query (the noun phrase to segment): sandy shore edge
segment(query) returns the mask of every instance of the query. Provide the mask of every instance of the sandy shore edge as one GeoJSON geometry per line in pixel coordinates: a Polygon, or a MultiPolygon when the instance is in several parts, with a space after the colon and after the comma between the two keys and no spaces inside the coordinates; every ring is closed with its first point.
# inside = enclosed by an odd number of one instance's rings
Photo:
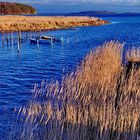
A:
{"type": "Polygon", "coordinates": [[[108,21],[93,17],[77,16],[48,16],[50,17],[42,16],[1,16],[0,19],[0,32],[8,32],[25,31],[41,31],[50,30],[63,29],[75,27],[84,26],[97,26],[107,24],[111,22],[108,22],[108,21]]]}

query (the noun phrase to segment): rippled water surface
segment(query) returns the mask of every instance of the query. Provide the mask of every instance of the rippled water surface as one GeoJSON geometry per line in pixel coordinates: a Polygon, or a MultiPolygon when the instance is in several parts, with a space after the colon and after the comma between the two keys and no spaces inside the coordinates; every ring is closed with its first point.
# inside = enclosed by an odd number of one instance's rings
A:
{"type": "Polygon", "coordinates": [[[102,44],[107,41],[114,40],[118,40],[121,42],[125,42],[125,48],[134,46],[139,48],[140,44],[140,16],[105,16],[105,15],[101,18],[108,20],[112,22],[112,24],[105,25],[96,27],[80,27],[75,29],[63,30],[52,31],[41,33],[43,34],[50,35],[58,37],[64,37],[64,44],[58,43],[51,45],[46,44],[38,46],[27,41],[22,43],[19,53],[17,48],[17,44],[13,45],[14,46],[8,45],[2,46],[0,42],[0,140],[5,140],[9,138],[10,130],[12,125],[15,118],[13,115],[14,107],[18,108],[25,105],[28,102],[32,95],[31,91],[35,83],[41,83],[42,80],[50,81],[52,79],[57,80],[61,80],[62,76],[76,69],[76,66],[79,65],[82,60],[90,50],[94,49],[98,45],[102,44]]]}

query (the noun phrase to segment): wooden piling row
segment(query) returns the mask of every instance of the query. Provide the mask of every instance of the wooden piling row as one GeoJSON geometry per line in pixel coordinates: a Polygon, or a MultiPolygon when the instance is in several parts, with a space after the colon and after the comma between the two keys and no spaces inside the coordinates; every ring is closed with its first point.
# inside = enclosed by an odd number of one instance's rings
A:
{"type": "Polygon", "coordinates": [[[2,46],[7,45],[8,46],[9,45],[13,45],[18,44],[18,41],[20,45],[23,39],[23,41],[26,41],[30,39],[28,38],[30,38],[28,34],[22,35],[22,33],[20,32],[16,33],[18,34],[14,33],[10,33],[6,34],[2,33],[1,36],[1,40],[2,46]]]}
{"type": "MultiPolygon", "coordinates": [[[[37,32],[37,33],[33,35],[33,33],[24,33],[23,35],[23,33],[19,31],[16,33],[9,33],[5,34],[3,33],[1,38],[1,42],[2,46],[9,46],[9,45],[13,47],[15,45],[17,45],[18,49],[19,52],[20,48],[20,47],[23,41],[29,41],[29,39],[34,38],[38,39],[37,40],[37,47],[39,47],[39,43],[38,38],[39,40],[41,36],[41,32],[37,32]]],[[[69,35],[64,41],[64,36],[62,36],[60,40],[61,42],[62,47],[64,44],[64,42],[66,39],[66,43],[69,44],[70,44],[70,41],[74,38],[75,38],[76,42],[78,42],[78,36],[74,37],[72,37],[70,39],[69,35]]],[[[52,37],[50,41],[51,45],[53,45],[53,42],[54,44],[52,37]]]]}

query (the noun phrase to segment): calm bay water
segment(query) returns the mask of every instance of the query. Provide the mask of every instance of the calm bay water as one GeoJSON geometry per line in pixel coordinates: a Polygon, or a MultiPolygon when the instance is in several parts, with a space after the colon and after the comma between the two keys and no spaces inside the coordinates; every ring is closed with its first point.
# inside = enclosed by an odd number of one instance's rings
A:
{"type": "Polygon", "coordinates": [[[51,79],[57,80],[61,80],[62,76],[75,70],[87,53],[96,48],[96,46],[103,44],[105,42],[112,40],[118,40],[123,43],[125,41],[125,48],[132,47],[132,46],[136,47],[140,47],[140,16],[109,16],[103,15],[102,18],[108,20],[112,22],[112,24],[105,25],[96,27],[80,27],[75,29],[63,30],[44,32],[43,34],[55,36],[60,37],[64,36],[64,44],[58,43],[52,45],[41,45],[38,47],[34,44],[30,44],[29,41],[22,43],[19,53],[17,50],[17,45],[9,46],[4,46],[0,45],[0,140],[7,140],[10,136],[10,130],[12,125],[15,118],[13,114],[14,108],[20,108],[21,106],[25,106],[32,96],[32,90],[35,83],[40,84],[42,80],[51,81],[51,79]],[[67,39],[67,38],[69,38],[69,44],[67,39]]]}

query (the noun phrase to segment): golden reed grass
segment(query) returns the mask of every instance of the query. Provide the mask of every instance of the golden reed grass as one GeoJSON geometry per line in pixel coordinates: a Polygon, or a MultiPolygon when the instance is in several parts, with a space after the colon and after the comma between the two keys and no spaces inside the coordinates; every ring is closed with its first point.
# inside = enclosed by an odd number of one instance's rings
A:
{"type": "MultiPolygon", "coordinates": [[[[43,82],[39,88],[36,84],[33,91],[34,95],[28,107],[20,109],[19,114],[25,117],[25,122],[24,127],[21,131],[19,139],[24,140],[28,139],[35,140],[138,140],[140,133],[140,68],[131,67],[133,68],[128,67],[129,64],[122,65],[122,54],[123,44],[116,42],[110,42],[98,47],[95,51],[91,51],[83,61],[81,65],[77,68],[76,72],[72,73],[64,78],[61,83],[57,81],[50,84],[43,82]]],[[[133,49],[132,51],[133,55],[134,56],[133,49]]]]}
{"type": "Polygon", "coordinates": [[[23,31],[39,31],[46,30],[61,29],[74,27],[81,26],[96,26],[106,24],[110,22],[97,18],[91,17],[73,16],[66,16],[68,17],[62,16],[27,16],[1,16],[0,21],[0,32],[6,32],[23,31]]]}

